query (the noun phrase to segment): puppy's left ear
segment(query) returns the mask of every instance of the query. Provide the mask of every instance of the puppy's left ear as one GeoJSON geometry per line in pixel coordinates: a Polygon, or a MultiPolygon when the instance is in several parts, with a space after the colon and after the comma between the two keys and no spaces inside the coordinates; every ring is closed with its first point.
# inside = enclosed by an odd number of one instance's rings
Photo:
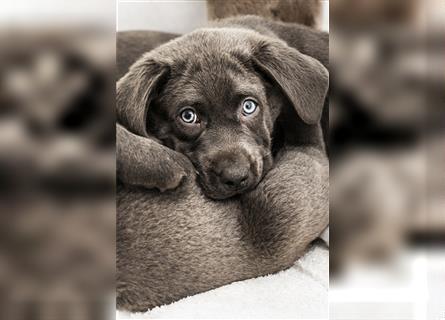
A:
{"type": "Polygon", "coordinates": [[[259,69],[273,80],[282,90],[294,107],[297,113],[304,122],[308,124],[315,124],[319,122],[323,108],[324,102],[329,86],[329,74],[326,68],[318,61],[290,47],[284,42],[276,40],[261,40],[255,48],[253,56],[254,63],[259,69]]]}

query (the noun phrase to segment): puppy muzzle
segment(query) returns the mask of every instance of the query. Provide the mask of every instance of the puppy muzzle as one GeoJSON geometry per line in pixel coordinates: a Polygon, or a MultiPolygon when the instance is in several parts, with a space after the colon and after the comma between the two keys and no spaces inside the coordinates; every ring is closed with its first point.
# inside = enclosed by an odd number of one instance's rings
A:
{"type": "Polygon", "coordinates": [[[215,199],[225,199],[244,192],[253,188],[259,181],[261,175],[258,171],[258,168],[263,166],[257,163],[263,160],[248,154],[243,150],[234,150],[230,152],[221,151],[214,154],[212,158],[208,161],[209,165],[206,169],[201,181],[208,196],[215,199]]]}

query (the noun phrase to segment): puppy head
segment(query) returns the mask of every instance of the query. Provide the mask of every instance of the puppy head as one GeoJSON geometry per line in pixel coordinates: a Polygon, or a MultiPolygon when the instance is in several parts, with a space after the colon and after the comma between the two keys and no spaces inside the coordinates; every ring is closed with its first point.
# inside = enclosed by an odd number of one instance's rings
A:
{"type": "Polygon", "coordinates": [[[117,107],[118,117],[124,125],[141,135],[155,137],[171,148],[187,155],[196,167],[201,184],[206,195],[215,199],[224,199],[254,188],[273,163],[271,152],[274,122],[284,107],[293,108],[302,121],[309,125],[315,125],[319,121],[328,85],[328,75],[326,70],[319,62],[289,47],[282,41],[263,36],[253,31],[225,28],[212,29],[202,29],[172,41],[143,56],[117,84],[117,107]]]}

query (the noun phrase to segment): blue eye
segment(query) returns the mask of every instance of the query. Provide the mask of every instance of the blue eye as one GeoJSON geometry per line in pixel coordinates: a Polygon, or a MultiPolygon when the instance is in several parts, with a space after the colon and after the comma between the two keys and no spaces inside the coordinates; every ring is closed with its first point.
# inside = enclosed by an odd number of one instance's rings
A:
{"type": "Polygon", "coordinates": [[[197,116],[196,112],[192,109],[191,108],[187,108],[180,112],[180,117],[182,121],[188,124],[192,124],[197,122],[197,116]]]}
{"type": "Polygon", "coordinates": [[[243,109],[242,111],[244,115],[250,115],[254,113],[256,111],[257,107],[258,106],[256,102],[250,99],[246,99],[243,103],[242,109],[243,109]]]}

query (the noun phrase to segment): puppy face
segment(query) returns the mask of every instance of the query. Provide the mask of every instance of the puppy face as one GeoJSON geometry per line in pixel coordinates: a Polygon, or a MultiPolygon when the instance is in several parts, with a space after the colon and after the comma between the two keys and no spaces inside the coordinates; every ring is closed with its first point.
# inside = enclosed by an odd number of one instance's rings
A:
{"type": "Polygon", "coordinates": [[[207,196],[216,199],[224,199],[246,191],[256,186],[272,164],[271,146],[274,123],[285,105],[296,110],[301,119],[307,123],[314,124],[318,122],[327,88],[327,76],[321,64],[289,47],[281,41],[262,36],[252,31],[220,28],[199,30],[173,41],[151,52],[132,67],[129,72],[118,84],[118,94],[117,108],[125,122],[145,135],[154,136],[167,146],[188,156],[195,166],[203,189],[207,196]],[[313,106],[309,99],[311,95],[317,106],[313,106]]]}
{"type": "Polygon", "coordinates": [[[208,196],[217,199],[226,198],[253,188],[261,179],[263,175],[272,165],[271,149],[273,124],[279,110],[278,105],[272,105],[266,90],[266,84],[251,66],[242,64],[236,56],[214,52],[190,57],[181,63],[181,67],[173,68],[168,78],[148,112],[148,127],[149,133],[161,140],[165,145],[188,156],[195,166],[203,189],[208,196]]]}

